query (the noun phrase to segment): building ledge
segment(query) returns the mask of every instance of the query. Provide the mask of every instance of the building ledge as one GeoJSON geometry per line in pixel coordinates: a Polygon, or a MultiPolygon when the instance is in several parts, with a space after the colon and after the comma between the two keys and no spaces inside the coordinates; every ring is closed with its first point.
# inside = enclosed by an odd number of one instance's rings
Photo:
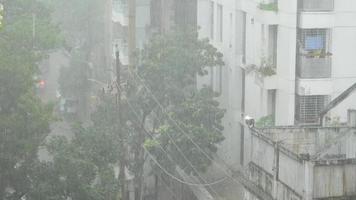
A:
{"type": "Polygon", "coordinates": [[[332,94],[333,90],[332,83],[332,79],[330,78],[318,78],[312,79],[298,78],[297,81],[297,91],[296,91],[298,95],[328,95],[332,94]]]}
{"type": "Polygon", "coordinates": [[[334,13],[332,12],[301,12],[299,16],[299,22],[298,27],[301,28],[307,29],[308,28],[330,28],[334,26],[334,13]]]}

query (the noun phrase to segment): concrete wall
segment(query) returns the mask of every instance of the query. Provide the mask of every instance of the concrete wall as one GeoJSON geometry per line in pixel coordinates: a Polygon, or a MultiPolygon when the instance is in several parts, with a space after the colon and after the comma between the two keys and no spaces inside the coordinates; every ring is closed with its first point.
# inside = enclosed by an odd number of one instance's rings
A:
{"type": "Polygon", "coordinates": [[[285,147],[294,152],[298,154],[304,154],[309,153],[311,156],[318,152],[325,149],[325,147],[331,144],[339,138],[343,140],[330,151],[327,153],[332,154],[346,154],[349,156],[355,156],[354,148],[352,144],[346,145],[346,143],[354,140],[354,137],[341,138],[344,136],[355,131],[355,129],[346,128],[304,128],[294,127],[282,127],[278,128],[271,128],[261,129],[262,132],[270,137],[276,141],[280,141],[285,147]]]}
{"type": "MultiPolygon", "coordinates": [[[[293,197],[297,199],[327,198],[331,197],[352,196],[356,194],[355,180],[356,176],[355,146],[355,138],[354,129],[342,128],[326,128],[322,129],[312,128],[276,128],[263,130],[264,133],[248,129],[245,130],[244,150],[244,166],[249,169],[251,179],[265,189],[265,180],[269,177],[278,176],[278,181],[274,182],[277,186],[276,199],[289,199],[293,197]],[[312,146],[313,151],[318,150],[327,149],[324,155],[315,161],[302,158],[298,153],[307,153],[304,145],[306,139],[312,146]],[[352,159],[339,160],[335,159],[323,160],[326,154],[339,154],[344,154],[348,156],[352,156],[352,159]],[[301,142],[302,146],[292,148],[284,143],[293,140],[297,145],[301,142]],[[343,138],[339,144],[333,146],[329,146],[330,141],[338,141],[339,138],[343,138]],[[275,141],[281,141],[278,146],[275,141]]],[[[254,195],[250,194],[244,196],[249,200],[255,199],[254,195]]]]}
{"type": "MultiPolygon", "coordinates": [[[[299,198],[304,195],[305,184],[305,169],[304,164],[300,158],[295,154],[279,146],[264,135],[246,128],[244,147],[244,166],[250,170],[252,180],[265,189],[265,183],[267,178],[272,179],[273,184],[276,184],[276,190],[275,197],[278,199],[285,199],[288,197],[293,196],[299,198]],[[251,164],[259,167],[252,170],[258,170],[261,172],[256,172],[259,177],[257,177],[251,170],[251,164]],[[278,181],[274,182],[273,180],[275,176],[278,177],[278,181]]],[[[249,200],[254,199],[253,195],[246,195],[249,200]]],[[[266,191],[268,193],[272,195],[273,191],[266,191]]]]}
{"type": "Polygon", "coordinates": [[[345,163],[340,161],[335,163],[329,164],[322,164],[314,166],[314,198],[338,197],[347,196],[352,196],[356,199],[356,164],[352,161],[345,161],[345,163]]]}

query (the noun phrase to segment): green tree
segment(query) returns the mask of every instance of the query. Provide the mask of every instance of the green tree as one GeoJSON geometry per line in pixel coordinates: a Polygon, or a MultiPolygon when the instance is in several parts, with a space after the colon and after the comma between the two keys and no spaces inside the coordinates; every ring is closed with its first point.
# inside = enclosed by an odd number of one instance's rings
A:
{"type": "Polygon", "coordinates": [[[211,158],[217,149],[216,145],[223,140],[221,121],[225,111],[219,107],[219,103],[215,99],[218,95],[207,86],[197,89],[197,75],[202,76],[207,75],[209,67],[223,66],[222,55],[205,39],[199,39],[197,32],[185,29],[183,32],[179,30],[162,35],[155,36],[150,40],[141,53],[139,64],[136,69],[132,69],[127,81],[126,94],[127,101],[124,101],[124,107],[132,108],[135,113],[129,121],[135,127],[130,145],[131,155],[134,155],[130,167],[135,175],[136,194],[140,194],[142,188],[143,168],[145,161],[145,153],[142,147],[144,144],[157,158],[161,164],[170,168],[174,174],[176,165],[188,173],[199,171],[203,172],[212,162],[199,150],[203,149],[211,158]],[[160,148],[159,143],[176,163],[171,161],[160,148]],[[190,162],[186,161],[180,153],[181,149],[190,162]],[[189,138],[193,139],[199,148],[192,143],[189,138]],[[176,147],[175,142],[180,149],[176,147]],[[192,167],[189,162],[193,163],[192,167]]]}
{"type": "Polygon", "coordinates": [[[115,174],[115,168],[117,168],[121,154],[121,146],[123,138],[119,131],[119,129],[129,133],[129,130],[122,128],[120,129],[117,116],[117,107],[115,98],[110,95],[105,95],[96,109],[92,114],[92,125],[86,128],[76,124],[73,128],[74,134],[72,138],[58,137],[52,139],[47,148],[53,157],[53,161],[40,164],[35,170],[36,174],[33,179],[33,186],[26,197],[31,200],[43,199],[64,200],[70,199],[83,200],[116,200],[119,193],[119,184],[117,176],[115,174]]]}
{"type": "Polygon", "coordinates": [[[52,109],[50,105],[43,105],[35,93],[35,83],[33,78],[38,72],[38,63],[47,56],[47,51],[57,46],[59,41],[58,28],[51,24],[49,9],[39,2],[35,0],[1,0],[4,7],[4,24],[0,32],[0,139],[0,199],[19,199],[27,193],[31,184],[31,168],[38,163],[37,154],[37,150],[49,132],[49,123],[52,119],[51,114],[52,109]],[[36,15],[36,21],[35,26],[33,19],[36,15]]]}
{"type": "Polygon", "coordinates": [[[53,161],[41,164],[36,170],[37,174],[33,180],[33,186],[26,198],[35,200],[40,199],[45,199],[66,200],[69,198],[79,200],[112,200],[117,199],[119,185],[118,180],[115,175],[115,167],[119,158],[118,143],[118,139],[117,134],[97,127],[92,127],[86,128],[78,127],[74,129],[74,137],[69,140],[64,137],[55,138],[46,146],[53,157],[53,161]]]}
{"type": "MultiPolygon", "coordinates": [[[[73,139],[69,141],[59,138],[50,144],[49,148],[54,158],[54,162],[46,164],[43,169],[45,172],[39,174],[36,180],[36,186],[29,197],[35,199],[41,197],[47,199],[65,199],[69,197],[73,199],[111,199],[118,193],[120,180],[115,177],[113,171],[115,166],[120,166],[120,169],[129,169],[134,175],[134,182],[137,196],[141,195],[143,180],[143,166],[147,162],[143,146],[153,153],[161,164],[174,173],[176,165],[188,173],[204,172],[211,163],[199,150],[203,149],[211,158],[217,149],[217,144],[223,140],[221,121],[225,111],[219,107],[219,103],[214,99],[219,95],[207,87],[197,89],[196,80],[197,73],[202,76],[207,74],[207,69],[214,66],[223,65],[221,54],[205,40],[198,39],[196,32],[182,32],[178,31],[161,36],[154,37],[147,45],[141,53],[140,65],[121,77],[125,80],[121,84],[122,100],[120,105],[115,96],[110,93],[102,95],[100,102],[95,111],[91,116],[92,124],[89,128],[77,128],[73,139]],[[183,134],[182,130],[200,146],[198,148],[183,134]],[[171,161],[158,145],[162,145],[165,150],[175,162],[171,161]],[[193,165],[192,167],[180,154],[180,149],[193,165]],[[103,186],[92,183],[100,183],[106,186],[105,194],[110,196],[103,196],[103,186]],[[101,168],[106,176],[101,177],[101,168]],[[180,147],[179,151],[173,141],[180,147]],[[58,194],[66,194],[59,198],[58,194]],[[160,102],[159,106],[156,101],[160,102]]],[[[128,69],[123,69],[123,74],[128,69]]]]}

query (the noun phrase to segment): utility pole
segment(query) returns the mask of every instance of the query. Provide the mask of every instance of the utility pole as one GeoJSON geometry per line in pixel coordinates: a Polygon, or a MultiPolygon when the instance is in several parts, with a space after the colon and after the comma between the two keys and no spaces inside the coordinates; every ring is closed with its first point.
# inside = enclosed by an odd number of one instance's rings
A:
{"type": "Polygon", "coordinates": [[[135,62],[135,55],[134,55],[136,47],[136,0],[128,0],[129,19],[129,23],[128,38],[128,43],[129,61],[129,65],[131,68],[131,70],[134,66],[135,62]]]}
{"type": "MultiPolygon", "coordinates": [[[[126,177],[125,170],[127,165],[126,162],[126,145],[124,141],[124,136],[122,130],[122,124],[121,103],[121,97],[122,93],[121,86],[121,66],[118,48],[116,48],[115,56],[116,58],[116,77],[117,97],[116,101],[118,116],[118,123],[119,127],[118,131],[121,136],[121,141],[120,148],[121,148],[119,160],[119,180],[120,188],[121,196],[121,200],[128,200],[127,193],[128,195],[127,190],[126,177]]],[[[119,200],[120,200],[119,195],[118,196],[119,200]]]]}

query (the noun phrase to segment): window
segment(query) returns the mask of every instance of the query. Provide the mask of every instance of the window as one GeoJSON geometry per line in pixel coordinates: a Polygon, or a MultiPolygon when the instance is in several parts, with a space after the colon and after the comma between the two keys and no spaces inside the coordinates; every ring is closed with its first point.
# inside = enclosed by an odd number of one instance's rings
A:
{"type": "Polygon", "coordinates": [[[277,42],[278,26],[276,25],[269,25],[268,30],[268,53],[269,61],[275,68],[277,64],[277,42]]]}
{"type": "Polygon", "coordinates": [[[234,31],[233,26],[233,15],[231,12],[229,15],[229,29],[230,27],[229,36],[229,45],[230,49],[232,47],[233,37],[233,29],[234,31]]]}
{"type": "Polygon", "coordinates": [[[214,3],[212,0],[210,3],[210,38],[213,39],[214,39],[214,3]]]}
{"type": "Polygon", "coordinates": [[[328,52],[331,48],[331,33],[330,29],[298,29],[298,48],[299,54],[297,62],[297,75],[302,78],[331,78],[331,64],[332,52],[328,52]]]}
{"type": "Polygon", "coordinates": [[[212,89],[216,92],[221,93],[222,91],[222,74],[223,76],[222,70],[222,66],[218,66],[216,67],[212,67],[210,70],[210,84],[212,89]]]}
{"type": "MultiPolygon", "coordinates": [[[[303,53],[311,53],[321,51],[325,53],[329,50],[331,36],[330,35],[330,31],[327,29],[303,29],[299,30],[299,40],[300,50],[305,52],[303,53]]],[[[304,52],[299,52],[302,53],[304,52]]]]}
{"type": "Polygon", "coordinates": [[[276,90],[274,89],[270,89],[269,91],[268,89],[267,100],[267,114],[268,116],[272,116],[274,122],[275,115],[276,105],[276,90]]]}
{"type": "Polygon", "coordinates": [[[298,96],[297,94],[296,99],[296,121],[300,124],[315,124],[319,123],[319,114],[320,112],[329,101],[329,96],[325,95],[318,95],[298,96]]]}
{"type": "Polygon", "coordinates": [[[246,12],[243,12],[243,16],[242,18],[243,22],[242,25],[243,23],[242,27],[243,25],[242,41],[242,56],[243,54],[242,61],[245,65],[246,63],[246,47],[247,49],[246,40],[246,35],[247,23],[246,25],[247,16],[246,12]]]}
{"type": "Polygon", "coordinates": [[[217,15],[217,28],[218,28],[217,32],[219,41],[222,42],[223,40],[223,9],[222,5],[218,4],[217,15]]]}

